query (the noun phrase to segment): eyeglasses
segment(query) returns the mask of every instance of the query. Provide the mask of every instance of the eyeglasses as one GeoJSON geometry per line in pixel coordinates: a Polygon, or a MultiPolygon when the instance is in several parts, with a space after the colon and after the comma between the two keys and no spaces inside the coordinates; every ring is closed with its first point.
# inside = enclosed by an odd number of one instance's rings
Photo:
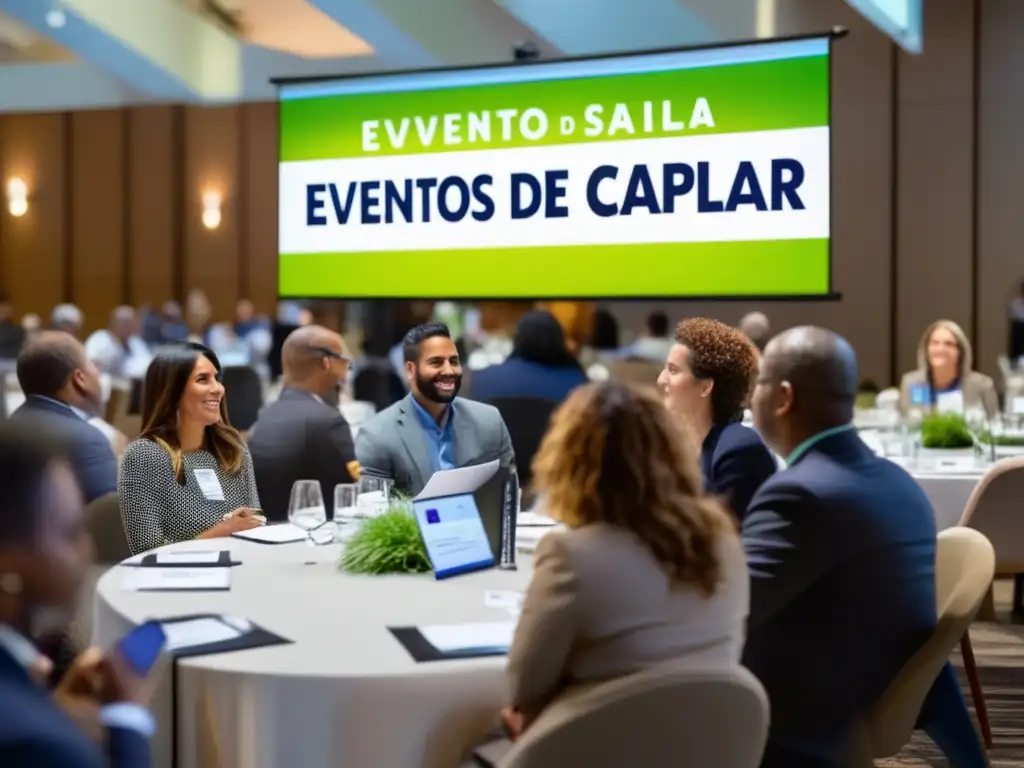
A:
{"type": "Polygon", "coordinates": [[[319,347],[315,347],[314,351],[323,355],[328,358],[336,359],[351,365],[355,361],[351,356],[333,351],[327,348],[319,347]]]}

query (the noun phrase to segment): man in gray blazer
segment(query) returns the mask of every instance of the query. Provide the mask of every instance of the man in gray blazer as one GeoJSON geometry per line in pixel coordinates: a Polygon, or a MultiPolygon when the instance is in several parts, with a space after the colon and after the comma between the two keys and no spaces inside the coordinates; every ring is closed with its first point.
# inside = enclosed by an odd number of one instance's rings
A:
{"type": "Polygon", "coordinates": [[[418,494],[435,471],[500,460],[501,468],[514,469],[515,459],[510,436],[499,412],[492,406],[456,397],[462,383],[462,365],[455,345],[446,326],[439,323],[427,323],[412,328],[403,339],[403,358],[410,394],[375,416],[361,428],[356,440],[356,454],[364,475],[393,478],[395,490],[412,495],[418,494]]]}

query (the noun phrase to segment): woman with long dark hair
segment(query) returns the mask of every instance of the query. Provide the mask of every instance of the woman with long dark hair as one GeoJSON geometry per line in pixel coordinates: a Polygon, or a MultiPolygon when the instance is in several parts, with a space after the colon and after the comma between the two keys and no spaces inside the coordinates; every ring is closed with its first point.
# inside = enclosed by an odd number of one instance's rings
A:
{"type": "Polygon", "coordinates": [[[220,363],[214,352],[202,344],[188,342],[163,349],[149,365],[144,383],[141,436],[125,449],[118,484],[122,517],[129,544],[133,554],[187,539],[220,537],[258,526],[261,522],[254,514],[260,507],[251,458],[239,432],[228,421],[220,363]]]}

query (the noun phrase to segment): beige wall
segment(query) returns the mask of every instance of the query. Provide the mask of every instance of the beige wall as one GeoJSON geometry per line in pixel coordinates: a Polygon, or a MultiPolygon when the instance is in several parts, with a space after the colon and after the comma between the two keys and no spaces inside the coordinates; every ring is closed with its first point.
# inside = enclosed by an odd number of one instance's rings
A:
{"type": "MultiPolygon", "coordinates": [[[[956,320],[975,341],[978,366],[991,373],[1006,344],[1005,305],[1013,286],[1024,276],[1024,208],[1017,183],[1024,175],[1024,0],[927,0],[924,55],[908,56],[840,0],[777,0],[779,34],[814,33],[841,24],[851,32],[835,44],[833,74],[833,289],[844,296],[841,302],[771,302],[749,303],[670,302],[659,306],[674,316],[705,314],[733,323],[752,308],[766,311],[777,329],[806,322],[828,326],[845,335],[857,348],[863,375],[884,385],[912,366],[922,328],[940,316],[956,320]]],[[[616,302],[609,305],[626,327],[639,328],[652,305],[616,302]]]]}

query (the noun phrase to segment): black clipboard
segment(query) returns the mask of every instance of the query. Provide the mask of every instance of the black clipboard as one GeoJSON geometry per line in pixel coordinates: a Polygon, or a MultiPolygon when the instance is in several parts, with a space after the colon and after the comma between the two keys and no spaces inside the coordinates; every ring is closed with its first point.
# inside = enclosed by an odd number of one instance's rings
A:
{"type": "Polygon", "coordinates": [[[437,661],[493,657],[508,656],[508,648],[471,648],[452,651],[442,651],[433,646],[416,627],[388,627],[389,631],[417,663],[437,661]]]}
{"type": "Polygon", "coordinates": [[[159,553],[151,553],[146,555],[136,564],[126,564],[138,567],[181,568],[229,567],[241,565],[241,561],[232,561],[230,551],[226,550],[221,550],[217,561],[210,563],[162,563],[158,562],[159,553]]]}

